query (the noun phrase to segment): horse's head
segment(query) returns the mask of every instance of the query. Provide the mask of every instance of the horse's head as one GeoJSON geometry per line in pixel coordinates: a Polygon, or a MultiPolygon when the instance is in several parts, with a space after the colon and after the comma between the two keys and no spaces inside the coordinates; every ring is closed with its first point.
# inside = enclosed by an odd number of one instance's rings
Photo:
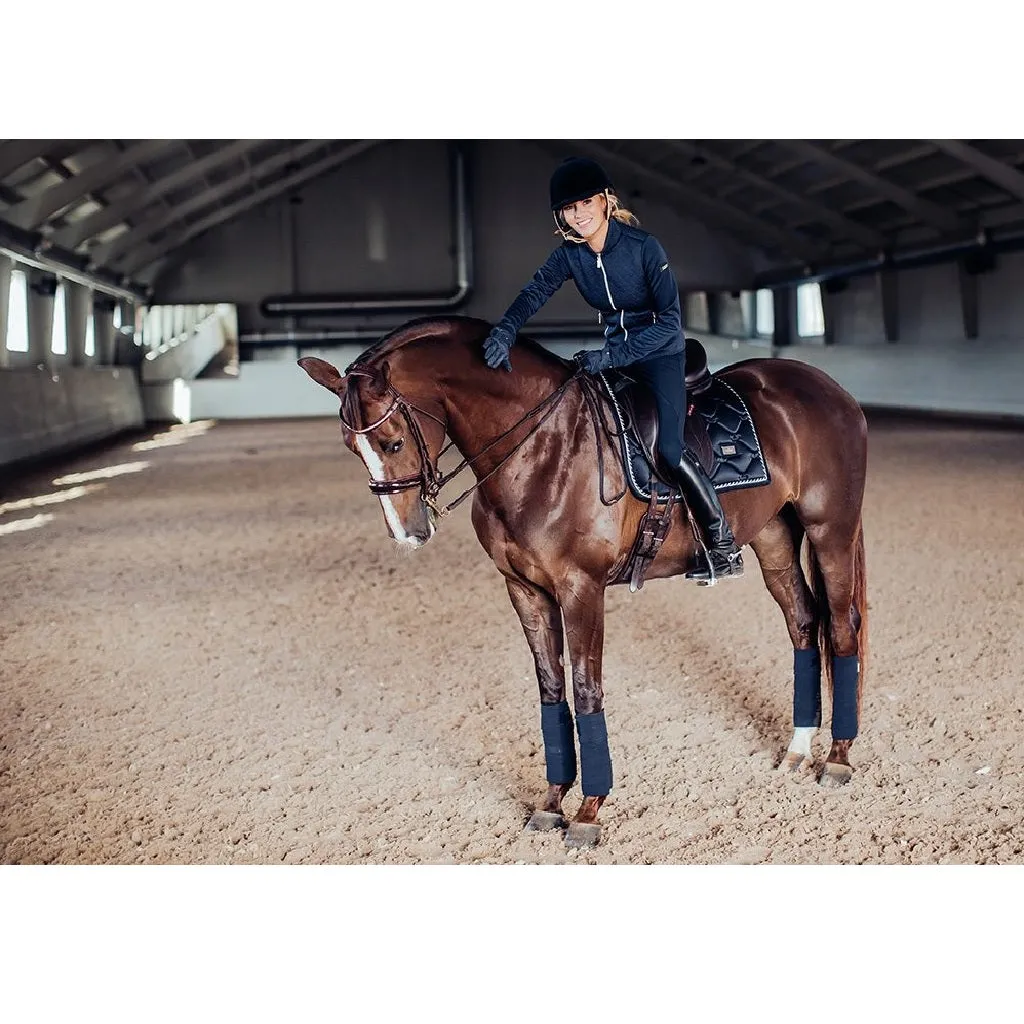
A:
{"type": "Polygon", "coordinates": [[[428,503],[436,496],[437,461],[445,435],[445,426],[442,418],[398,390],[392,382],[388,362],[351,368],[344,375],[323,359],[305,356],[298,363],[313,380],[339,397],[343,439],[346,446],[361,458],[369,473],[371,490],[379,498],[390,535],[398,543],[417,549],[430,540],[436,530],[434,509],[428,503]]]}

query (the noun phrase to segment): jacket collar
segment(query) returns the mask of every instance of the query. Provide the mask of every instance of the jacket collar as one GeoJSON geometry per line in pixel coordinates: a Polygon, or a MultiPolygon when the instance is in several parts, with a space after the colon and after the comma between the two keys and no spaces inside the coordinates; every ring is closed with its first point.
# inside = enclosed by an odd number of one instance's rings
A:
{"type": "Polygon", "coordinates": [[[604,248],[601,254],[612,251],[615,247],[623,236],[623,225],[613,217],[608,218],[608,234],[604,241],[604,248]]]}
{"type": "Polygon", "coordinates": [[[623,230],[621,223],[613,217],[610,220],[604,246],[602,250],[602,255],[607,254],[617,243],[622,236],[623,230]]]}

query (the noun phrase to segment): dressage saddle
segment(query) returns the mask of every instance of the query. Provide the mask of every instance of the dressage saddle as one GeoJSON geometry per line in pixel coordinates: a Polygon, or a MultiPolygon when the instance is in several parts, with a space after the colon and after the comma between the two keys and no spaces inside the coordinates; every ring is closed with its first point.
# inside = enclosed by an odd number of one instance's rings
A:
{"type": "MultiPolygon", "coordinates": [[[[756,429],[743,398],[731,385],[710,373],[705,349],[697,339],[686,338],[685,374],[688,404],[683,442],[706,472],[717,491],[767,484],[770,478],[760,447],[756,429]]],[[[615,413],[630,487],[636,497],[649,501],[654,486],[659,500],[665,500],[673,489],[666,481],[673,478],[667,467],[662,466],[657,444],[658,422],[656,403],[650,389],[629,376],[628,370],[608,370],[600,374],[615,413]]]]}

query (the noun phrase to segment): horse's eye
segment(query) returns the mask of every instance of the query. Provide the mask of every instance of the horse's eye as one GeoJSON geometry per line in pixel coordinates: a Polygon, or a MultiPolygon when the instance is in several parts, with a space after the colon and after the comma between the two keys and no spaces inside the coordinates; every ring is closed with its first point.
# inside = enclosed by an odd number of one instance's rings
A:
{"type": "Polygon", "coordinates": [[[385,442],[383,446],[383,449],[386,454],[396,454],[401,450],[404,444],[404,440],[400,438],[393,441],[385,442]]]}

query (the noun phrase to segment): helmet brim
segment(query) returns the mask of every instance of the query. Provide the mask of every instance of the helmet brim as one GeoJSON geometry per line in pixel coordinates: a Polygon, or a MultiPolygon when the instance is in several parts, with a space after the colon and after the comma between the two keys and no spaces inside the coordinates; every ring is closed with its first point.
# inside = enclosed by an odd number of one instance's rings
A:
{"type": "Polygon", "coordinates": [[[599,195],[603,195],[610,190],[610,186],[604,189],[599,189],[595,191],[591,189],[560,200],[551,206],[552,212],[558,212],[564,207],[588,198],[599,195]]]}

